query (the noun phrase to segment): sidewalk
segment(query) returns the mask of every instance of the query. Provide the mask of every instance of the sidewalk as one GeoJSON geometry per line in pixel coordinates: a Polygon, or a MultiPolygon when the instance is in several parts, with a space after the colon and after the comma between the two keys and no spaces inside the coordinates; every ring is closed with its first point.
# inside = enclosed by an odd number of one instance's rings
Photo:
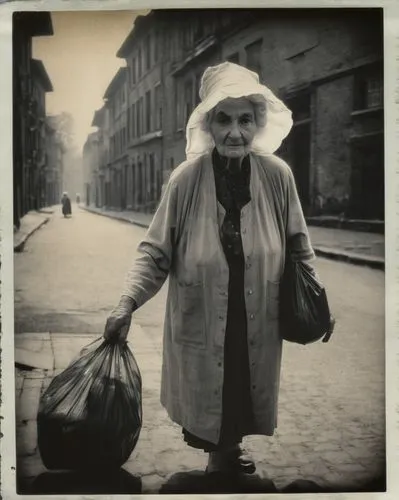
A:
{"type": "Polygon", "coordinates": [[[20,227],[14,234],[14,251],[19,252],[23,251],[24,246],[29,237],[38,229],[49,221],[51,215],[55,210],[51,207],[47,207],[39,211],[31,211],[26,214],[21,218],[20,223],[20,227]]]}
{"type": "MultiPolygon", "coordinates": [[[[385,245],[385,240],[384,235],[380,234],[316,226],[308,226],[311,239],[316,254],[322,257],[343,261],[355,264],[364,265],[383,270],[385,266],[385,245]]],[[[91,206],[89,207],[81,205],[80,208],[98,214],[116,219],[143,227],[148,227],[152,219],[152,214],[148,214],[131,211],[110,211],[101,209],[91,206]]]]}
{"type": "MultiPolygon", "coordinates": [[[[326,491],[361,491],[378,471],[381,452],[372,436],[362,436],[355,427],[347,430],[355,433],[351,439],[340,426],[323,428],[326,415],[320,415],[320,423],[304,426],[302,400],[295,401],[294,393],[305,397],[303,393],[286,381],[283,373],[280,408],[281,412],[279,429],[273,438],[250,436],[244,444],[257,462],[257,473],[231,492],[255,492],[270,493],[290,490],[296,492],[294,482],[302,481],[301,492],[319,491],[315,485],[326,491]]],[[[119,493],[191,493],[219,492],[207,485],[205,473],[206,457],[203,452],[188,447],[183,441],[180,428],[170,421],[159,401],[161,370],[161,344],[159,340],[134,323],[129,338],[133,351],[141,371],[143,386],[143,425],[138,444],[122,471],[125,489],[119,493]]],[[[100,481],[109,479],[98,477],[88,485],[90,478],[82,475],[79,484],[74,484],[76,477],[72,473],[48,472],[42,464],[37,446],[36,418],[40,396],[49,384],[53,376],[61,372],[80,351],[82,347],[88,344],[98,336],[90,334],[36,333],[17,334],[15,341],[16,383],[17,473],[19,480],[19,493],[94,493],[93,488],[99,488],[100,481]],[[82,477],[86,483],[82,492],[82,477]]],[[[311,392],[305,396],[310,406],[308,419],[315,419],[318,414],[317,405],[324,407],[319,395],[315,400],[311,392]]],[[[296,346],[286,345],[286,355],[295,357],[300,364],[309,358],[309,353],[300,352],[296,346]]],[[[314,346],[313,351],[325,352],[325,346],[314,346]]],[[[112,489],[101,493],[116,493],[112,489]]],[[[378,482],[374,487],[382,488],[378,482]]],[[[113,488],[121,488],[120,483],[113,488]]]]}

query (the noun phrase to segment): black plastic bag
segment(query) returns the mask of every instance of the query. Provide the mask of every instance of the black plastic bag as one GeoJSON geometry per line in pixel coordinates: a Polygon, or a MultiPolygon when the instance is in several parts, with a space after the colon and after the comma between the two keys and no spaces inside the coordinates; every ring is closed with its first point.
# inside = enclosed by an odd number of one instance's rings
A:
{"type": "Polygon", "coordinates": [[[305,345],[319,340],[323,337],[323,342],[328,342],[334,328],[334,321],[331,315],[325,289],[311,266],[304,262],[295,262],[288,255],[280,288],[280,328],[282,339],[305,345]]]}
{"type": "Polygon", "coordinates": [[[38,445],[43,463],[49,469],[79,470],[96,468],[109,470],[118,468],[126,462],[137,444],[142,424],[142,400],[141,391],[142,385],[140,371],[133,355],[127,344],[110,343],[101,339],[83,350],[84,354],[73,362],[60,374],[54,378],[40,400],[37,422],[38,434],[38,445]]]}

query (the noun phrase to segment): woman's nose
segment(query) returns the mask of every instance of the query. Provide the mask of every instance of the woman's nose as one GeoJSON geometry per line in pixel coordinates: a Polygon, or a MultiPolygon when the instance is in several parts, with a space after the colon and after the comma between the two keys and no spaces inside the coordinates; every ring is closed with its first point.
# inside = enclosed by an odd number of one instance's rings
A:
{"type": "Polygon", "coordinates": [[[240,138],[241,136],[241,132],[239,127],[238,122],[233,122],[230,129],[229,136],[231,138],[240,138]]]}

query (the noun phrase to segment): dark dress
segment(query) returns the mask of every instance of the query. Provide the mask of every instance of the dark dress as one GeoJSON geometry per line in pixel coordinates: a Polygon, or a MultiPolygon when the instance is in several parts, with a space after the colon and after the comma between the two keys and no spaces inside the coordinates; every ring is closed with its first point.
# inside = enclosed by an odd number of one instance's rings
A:
{"type": "Polygon", "coordinates": [[[63,197],[61,201],[62,203],[62,212],[64,216],[69,215],[71,215],[72,212],[71,207],[71,203],[69,198],[67,197],[63,197]]]}
{"type": "Polygon", "coordinates": [[[248,432],[253,416],[250,388],[250,376],[247,337],[247,320],[244,290],[244,279],[245,263],[241,235],[241,210],[250,200],[250,165],[249,156],[245,157],[240,168],[226,167],[226,159],[220,157],[215,149],[212,156],[217,198],[226,211],[220,235],[229,270],[228,306],[224,353],[224,376],[222,406],[222,421],[220,441],[218,445],[202,440],[183,429],[184,440],[192,447],[202,449],[207,452],[215,451],[219,448],[240,443],[242,439],[248,432]]]}

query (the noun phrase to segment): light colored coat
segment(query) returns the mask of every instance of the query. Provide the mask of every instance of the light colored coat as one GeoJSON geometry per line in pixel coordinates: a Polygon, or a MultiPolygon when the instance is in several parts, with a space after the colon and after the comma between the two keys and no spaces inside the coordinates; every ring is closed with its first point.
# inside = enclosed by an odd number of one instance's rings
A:
{"type": "MultiPolygon", "coordinates": [[[[144,239],[139,246],[140,255],[129,272],[123,293],[130,296],[140,306],[154,295],[169,276],[169,285],[164,330],[161,400],[171,419],[195,435],[213,443],[218,442],[221,427],[224,344],[227,311],[229,271],[219,236],[225,212],[217,200],[211,155],[205,155],[198,159],[184,162],[172,174],[158,209],[144,239]]],[[[279,387],[282,344],[279,334],[279,281],[283,270],[287,237],[293,239],[294,256],[298,260],[307,260],[314,257],[292,173],[287,164],[273,155],[262,157],[251,154],[251,200],[241,211],[241,231],[245,260],[245,294],[248,325],[248,342],[253,408],[255,420],[253,434],[272,435],[277,424],[277,406],[279,387]]]]}

